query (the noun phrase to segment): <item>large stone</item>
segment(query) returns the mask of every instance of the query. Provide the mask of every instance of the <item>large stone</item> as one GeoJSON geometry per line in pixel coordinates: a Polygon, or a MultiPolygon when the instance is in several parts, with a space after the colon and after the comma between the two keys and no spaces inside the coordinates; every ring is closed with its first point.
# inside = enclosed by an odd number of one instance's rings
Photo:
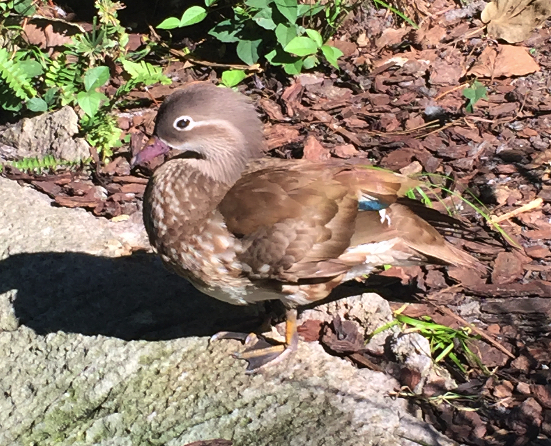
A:
{"type": "Polygon", "coordinates": [[[113,223],[78,210],[51,207],[50,200],[29,188],[0,178],[0,377],[0,444],[13,446],[86,445],[134,446],[153,445],[182,446],[192,441],[219,438],[231,439],[235,446],[340,445],[376,444],[384,446],[443,445],[455,444],[409,413],[406,401],[388,396],[399,384],[384,374],[357,368],[343,359],[330,356],[316,343],[301,343],[295,357],[258,375],[246,375],[244,363],[231,358],[230,353],[243,348],[237,341],[220,341],[209,344],[208,337],[218,330],[244,328],[251,321],[257,324],[262,320],[261,307],[235,307],[201,295],[182,279],[165,271],[156,257],[149,253],[120,256],[144,245],[143,228],[138,221],[113,223]]]}
{"type": "Polygon", "coordinates": [[[58,159],[70,161],[81,161],[90,157],[90,147],[85,139],[73,137],[78,133],[78,116],[71,107],[67,106],[55,112],[42,114],[33,118],[25,118],[15,124],[0,130],[0,160],[12,160],[33,157],[41,158],[47,155],[51,155],[58,159]]]}

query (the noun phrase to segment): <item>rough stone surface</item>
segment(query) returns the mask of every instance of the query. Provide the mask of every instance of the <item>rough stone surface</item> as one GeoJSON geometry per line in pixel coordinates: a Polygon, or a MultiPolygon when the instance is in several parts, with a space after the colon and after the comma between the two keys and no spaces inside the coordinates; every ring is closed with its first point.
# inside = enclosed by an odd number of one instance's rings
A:
{"type": "Polygon", "coordinates": [[[316,343],[301,343],[294,358],[259,375],[245,375],[243,363],[230,357],[230,353],[243,347],[236,341],[219,341],[209,345],[208,336],[222,329],[231,329],[262,320],[261,307],[234,307],[200,295],[183,280],[164,270],[157,259],[147,252],[120,257],[122,246],[140,246],[144,240],[136,222],[112,223],[79,211],[51,207],[50,201],[34,191],[0,178],[0,369],[0,445],[91,445],[130,446],[153,445],[181,446],[196,440],[219,438],[231,439],[236,446],[321,445],[449,445],[453,443],[407,412],[407,401],[387,396],[398,384],[383,374],[357,368],[343,360],[329,355],[316,343]]]}
{"type": "Polygon", "coordinates": [[[78,132],[78,116],[71,107],[67,106],[55,112],[42,114],[33,118],[26,118],[13,125],[8,126],[0,131],[0,160],[11,160],[32,157],[43,157],[47,155],[51,155],[58,159],[70,161],[80,161],[90,157],[89,144],[82,138],[73,138],[78,132]]]}
{"type": "Polygon", "coordinates": [[[369,336],[378,329],[394,320],[392,311],[388,302],[379,295],[373,292],[370,292],[359,295],[351,296],[325,304],[317,306],[315,309],[303,311],[298,322],[301,322],[306,319],[312,319],[321,320],[325,322],[331,322],[335,316],[339,316],[345,320],[351,320],[357,322],[361,328],[364,339],[371,339],[365,346],[366,350],[378,355],[382,355],[388,338],[400,332],[399,327],[393,326],[379,333],[372,337],[369,336]]]}

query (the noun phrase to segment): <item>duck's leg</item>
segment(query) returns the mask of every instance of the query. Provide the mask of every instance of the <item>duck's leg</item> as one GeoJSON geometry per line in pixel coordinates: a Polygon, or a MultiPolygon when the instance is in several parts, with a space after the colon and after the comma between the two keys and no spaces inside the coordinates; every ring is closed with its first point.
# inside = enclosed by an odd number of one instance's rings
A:
{"type": "Polygon", "coordinates": [[[229,339],[235,339],[243,341],[247,347],[242,353],[235,353],[234,358],[246,360],[248,364],[246,370],[247,373],[253,373],[268,365],[273,365],[278,363],[297,349],[298,342],[297,323],[297,309],[287,309],[286,314],[285,344],[275,344],[270,343],[253,333],[248,334],[231,332],[220,332],[213,336],[210,340],[229,339]]]}

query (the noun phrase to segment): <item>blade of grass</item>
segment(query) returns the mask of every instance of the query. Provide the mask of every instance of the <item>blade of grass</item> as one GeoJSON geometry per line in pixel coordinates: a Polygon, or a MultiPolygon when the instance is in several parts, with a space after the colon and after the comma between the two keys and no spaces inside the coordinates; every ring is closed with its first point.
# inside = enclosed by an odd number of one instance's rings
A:
{"type": "Polygon", "coordinates": [[[374,3],[379,5],[392,12],[398,16],[403,20],[409,24],[415,29],[419,29],[418,25],[403,13],[381,0],[373,0],[374,3]]]}

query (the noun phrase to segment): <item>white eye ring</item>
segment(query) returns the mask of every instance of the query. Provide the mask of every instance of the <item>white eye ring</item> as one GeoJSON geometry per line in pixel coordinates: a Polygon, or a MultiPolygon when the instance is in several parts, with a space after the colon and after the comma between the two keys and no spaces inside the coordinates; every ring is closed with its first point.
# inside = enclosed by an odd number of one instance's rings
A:
{"type": "Polygon", "coordinates": [[[177,117],[173,123],[173,127],[178,131],[188,131],[192,129],[195,125],[195,123],[193,119],[189,116],[185,115],[177,117]]]}

